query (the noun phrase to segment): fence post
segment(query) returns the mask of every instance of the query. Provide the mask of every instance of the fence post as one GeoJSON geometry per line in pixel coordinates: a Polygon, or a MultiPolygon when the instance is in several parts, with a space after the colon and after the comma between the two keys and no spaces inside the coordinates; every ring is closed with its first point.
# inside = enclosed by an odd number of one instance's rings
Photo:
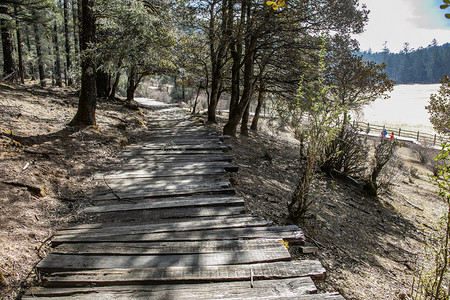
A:
{"type": "Polygon", "coordinates": [[[433,146],[435,146],[436,142],[436,133],[434,136],[433,146]]]}
{"type": "Polygon", "coordinates": [[[419,141],[419,130],[417,133],[417,141],[419,141]]]}
{"type": "Polygon", "coordinates": [[[401,132],[401,128],[399,128],[398,136],[400,136],[401,132]]]}

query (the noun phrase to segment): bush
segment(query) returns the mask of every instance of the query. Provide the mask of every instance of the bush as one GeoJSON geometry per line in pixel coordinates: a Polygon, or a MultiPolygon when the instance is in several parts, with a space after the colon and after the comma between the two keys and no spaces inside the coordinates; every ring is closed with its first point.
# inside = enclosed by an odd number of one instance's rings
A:
{"type": "Polygon", "coordinates": [[[325,161],[322,168],[328,173],[336,171],[346,176],[350,176],[363,177],[367,170],[367,164],[369,149],[367,145],[367,139],[360,136],[356,128],[348,124],[340,134],[325,150],[325,161]]]}

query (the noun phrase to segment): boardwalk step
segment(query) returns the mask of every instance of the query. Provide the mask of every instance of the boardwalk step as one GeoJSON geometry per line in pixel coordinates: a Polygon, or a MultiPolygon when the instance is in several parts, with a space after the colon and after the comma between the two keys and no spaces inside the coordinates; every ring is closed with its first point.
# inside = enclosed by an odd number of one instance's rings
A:
{"type": "Polygon", "coordinates": [[[97,234],[85,234],[55,236],[51,243],[55,246],[64,243],[97,242],[134,242],[138,241],[142,242],[161,241],[196,241],[219,240],[250,239],[283,239],[298,243],[304,243],[304,236],[302,231],[295,226],[287,226],[283,227],[277,226],[272,227],[260,227],[238,228],[204,230],[157,232],[130,234],[124,234],[112,232],[97,234]]]}
{"type": "Polygon", "coordinates": [[[208,220],[204,221],[196,220],[189,220],[166,223],[156,223],[133,225],[115,225],[114,223],[105,225],[96,224],[92,224],[87,228],[70,228],[58,231],[55,236],[67,238],[71,236],[77,237],[82,236],[95,236],[133,234],[141,234],[149,232],[156,233],[163,232],[186,231],[201,230],[222,229],[229,228],[258,227],[271,225],[273,221],[255,220],[250,217],[243,217],[245,218],[226,220],[208,220]]]}
{"type": "Polygon", "coordinates": [[[72,253],[83,254],[107,254],[116,255],[151,254],[155,255],[160,254],[199,254],[223,252],[231,252],[258,249],[271,249],[280,247],[280,244],[284,244],[283,240],[272,239],[270,240],[242,240],[220,241],[205,241],[201,243],[193,242],[161,242],[127,243],[91,243],[69,244],[62,244],[52,250],[52,254],[68,254],[72,253]]]}
{"type": "Polygon", "coordinates": [[[188,162],[164,162],[144,161],[134,162],[135,163],[128,162],[117,171],[117,166],[114,166],[116,169],[112,169],[108,171],[98,172],[94,177],[101,177],[105,175],[110,175],[119,172],[129,171],[146,170],[158,171],[163,170],[180,170],[201,169],[222,168],[228,171],[237,171],[237,166],[232,164],[228,162],[188,162]]]}
{"type": "Polygon", "coordinates": [[[192,267],[178,267],[127,269],[105,269],[78,271],[58,272],[50,274],[44,278],[45,285],[50,287],[77,286],[89,286],[93,284],[97,286],[126,285],[133,284],[167,283],[188,282],[212,282],[235,281],[250,281],[251,273],[253,269],[253,280],[306,277],[323,278],[326,272],[322,265],[317,260],[304,260],[297,262],[283,262],[214,266],[192,267]]]}
{"type": "Polygon", "coordinates": [[[154,198],[173,197],[194,195],[203,194],[222,194],[235,195],[235,189],[229,188],[230,182],[220,182],[213,184],[196,184],[181,186],[182,187],[167,188],[163,190],[153,190],[150,188],[143,190],[139,190],[132,192],[110,192],[92,195],[90,199],[95,202],[100,201],[111,201],[124,200],[143,199],[154,198]]]}
{"type": "MultiPolygon", "coordinates": [[[[211,297],[211,291],[214,291],[214,299],[246,299],[249,297],[256,297],[261,300],[264,297],[289,297],[299,299],[296,297],[316,292],[316,288],[312,280],[308,277],[302,278],[295,278],[272,280],[261,280],[255,281],[252,288],[249,281],[221,282],[217,283],[195,284],[152,285],[117,286],[105,287],[44,288],[36,289],[32,291],[33,296],[41,299],[53,297],[76,297],[76,299],[149,299],[163,300],[167,299],[178,300],[186,300],[207,299],[211,297]]],[[[24,297],[23,299],[33,299],[30,297],[24,297]]]]}
{"type": "Polygon", "coordinates": [[[173,208],[149,210],[141,210],[110,212],[94,214],[94,220],[105,222],[117,222],[117,220],[126,221],[138,221],[151,220],[152,222],[160,220],[162,221],[169,219],[173,220],[179,218],[188,218],[215,217],[238,216],[244,213],[245,209],[240,206],[233,207],[227,206],[207,207],[189,207],[173,208]]]}
{"type": "Polygon", "coordinates": [[[126,178],[149,178],[172,177],[179,177],[197,175],[209,175],[224,174],[227,172],[224,167],[212,167],[208,168],[203,168],[181,169],[163,169],[161,170],[143,169],[131,171],[127,170],[115,171],[104,174],[98,178],[95,179],[101,180],[105,179],[126,178]]]}
{"type": "Polygon", "coordinates": [[[243,198],[239,198],[232,196],[226,197],[187,197],[154,199],[137,201],[133,203],[119,204],[115,204],[87,207],[82,211],[86,213],[93,213],[114,212],[123,211],[144,210],[168,208],[185,207],[219,206],[235,206],[239,205],[243,206],[245,202],[243,198]]]}
{"type": "Polygon", "coordinates": [[[105,269],[125,269],[148,268],[189,267],[193,268],[209,266],[259,263],[277,261],[289,261],[291,258],[289,253],[285,247],[281,245],[279,247],[270,249],[258,249],[243,251],[196,254],[144,255],[107,255],[109,254],[95,255],[65,254],[50,254],[36,266],[40,272],[48,273],[53,272],[82,270],[105,269]]]}
{"type": "Polygon", "coordinates": [[[201,162],[205,161],[208,162],[221,161],[232,162],[232,156],[227,154],[220,153],[212,155],[199,155],[177,154],[171,153],[170,155],[166,154],[167,155],[154,155],[150,156],[136,155],[128,155],[125,157],[121,156],[122,160],[128,163],[139,162],[176,162],[201,162]]]}

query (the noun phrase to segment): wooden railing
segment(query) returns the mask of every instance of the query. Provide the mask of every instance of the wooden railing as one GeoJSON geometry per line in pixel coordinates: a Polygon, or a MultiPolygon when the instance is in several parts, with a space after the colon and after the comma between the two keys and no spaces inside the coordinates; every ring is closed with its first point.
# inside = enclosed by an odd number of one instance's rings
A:
{"type": "Polygon", "coordinates": [[[368,133],[375,133],[381,136],[381,132],[384,128],[388,133],[388,137],[392,131],[396,137],[402,137],[414,140],[423,145],[427,145],[438,146],[444,143],[450,143],[450,137],[446,136],[442,137],[436,134],[432,133],[428,133],[424,132],[407,130],[399,128],[389,128],[384,125],[379,125],[371,123],[359,122],[353,121],[353,126],[357,128],[361,131],[368,133]]]}

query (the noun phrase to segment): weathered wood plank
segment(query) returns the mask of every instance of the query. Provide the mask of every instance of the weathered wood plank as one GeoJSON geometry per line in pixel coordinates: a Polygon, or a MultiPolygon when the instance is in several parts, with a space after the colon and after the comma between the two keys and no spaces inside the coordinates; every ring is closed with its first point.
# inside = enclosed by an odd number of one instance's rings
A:
{"type": "Polygon", "coordinates": [[[105,192],[94,194],[89,197],[93,202],[102,201],[109,201],[126,200],[141,199],[156,198],[184,196],[203,194],[222,194],[235,195],[235,189],[229,188],[230,184],[229,182],[219,182],[212,184],[193,184],[158,190],[147,189],[143,190],[139,190],[132,192],[126,192],[116,191],[115,193],[111,192],[105,192]]]}
{"type": "Polygon", "coordinates": [[[97,242],[141,242],[164,241],[196,241],[219,240],[248,239],[275,239],[280,238],[299,243],[304,243],[304,236],[302,231],[295,226],[276,226],[272,227],[254,227],[244,228],[222,229],[200,230],[167,232],[127,234],[116,234],[113,232],[105,233],[102,235],[82,235],[56,236],[52,241],[52,245],[56,246],[62,243],[97,242]]]}
{"type": "Polygon", "coordinates": [[[212,299],[228,299],[232,298],[243,299],[250,297],[258,297],[259,300],[263,297],[288,297],[295,298],[297,296],[314,293],[317,291],[313,281],[308,277],[302,277],[300,278],[294,278],[267,280],[260,280],[254,281],[253,289],[250,285],[248,281],[241,281],[195,284],[152,285],[114,286],[108,287],[84,287],[62,288],[36,288],[28,291],[26,296],[22,299],[29,299],[33,296],[38,298],[57,297],[71,297],[71,299],[95,299],[161,299],[183,300],[212,299]]]}
{"type": "Polygon", "coordinates": [[[163,156],[184,155],[194,156],[197,155],[216,155],[223,154],[223,150],[166,150],[168,151],[160,150],[151,150],[141,149],[143,150],[127,151],[122,151],[120,155],[121,157],[134,156],[140,155],[143,156],[163,156]]]}
{"type": "Polygon", "coordinates": [[[64,272],[58,272],[47,275],[44,279],[45,285],[50,287],[77,286],[89,286],[93,284],[100,286],[139,284],[189,282],[203,282],[246,281],[250,281],[250,270],[253,270],[253,280],[270,279],[293,278],[303,277],[324,278],[326,271],[318,260],[304,260],[299,262],[280,262],[253,264],[231,265],[192,267],[175,267],[140,269],[106,269],[64,272]]]}
{"type": "Polygon", "coordinates": [[[178,232],[187,231],[219,229],[244,228],[267,226],[272,224],[272,221],[258,220],[253,220],[250,218],[244,218],[241,220],[212,220],[200,221],[198,220],[182,221],[167,223],[155,223],[135,225],[124,225],[118,226],[113,223],[108,226],[98,226],[98,228],[70,228],[61,230],[54,234],[55,236],[68,238],[72,236],[74,237],[87,236],[91,237],[96,236],[114,235],[137,234],[167,232],[178,232]]]}
{"type": "Polygon", "coordinates": [[[190,162],[186,161],[180,162],[175,161],[169,162],[142,161],[136,162],[127,162],[122,164],[117,164],[113,166],[108,170],[103,171],[95,173],[95,178],[101,177],[115,172],[122,171],[138,170],[149,169],[154,171],[165,170],[171,170],[194,169],[192,168],[201,169],[222,168],[226,170],[234,170],[238,167],[228,162],[214,161],[197,162],[197,161],[190,162]]]}
{"type": "Polygon", "coordinates": [[[153,222],[155,221],[168,219],[175,220],[178,218],[216,217],[236,216],[245,213],[245,208],[240,206],[234,207],[224,206],[219,206],[217,207],[192,207],[174,208],[151,210],[125,211],[105,213],[93,214],[91,216],[94,220],[105,222],[130,221],[140,221],[149,220],[153,222]]]}
{"type": "Polygon", "coordinates": [[[105,174],[99,178],[94,178],[98,180],[127,178],[131,179],[138,178],[149,178],[172,177],[178,177],[198,175],[218,175],[228,173],[225,169],[221,167],[215,167],[213,168],[209,168],[175,169],[166,169],[160,170],[144,169],[131,171],[129,170],[123,170],[112,172],[105,174]]]}
{"type": "Polygon", "coordinates": [[[47,273],[56,272],[82,270],[107,269],[124,269],[147,268],[165,268],[174,266],[195,268],[205,266],[244,264],[261,263],[279,261],[287,261],[291,260],[290,254],[284,246],[280,245],[279,247],[268,249],[256,249],[244,251],[207,253],[197,254],[186,254],[178,255],[174,254],[168,255],[163,254],[157,255],[110,255],[104,254],[100,255],[58,254],[51,253],[37,265],[37,269],[41,272],[47,273]]]}
{"type": "Polygon", "coordinates": [[[126,148],[121,152],[138,152],[152,150],[159,150],[168,152],[175,151],[187,151],[208,150],[219,150],[226,151],[230,149],[230,145],[221,144],[212,142],[207,142],[192,144],[194,143],[184,144],[180,144],[173,142],[169,142],[165,143],[150,143],[142,145],[136,146],[131,146],[126,148]]]}
{"type": "Polygon", "coordinates": [[[207,155],[178,155],[174,154],[168,155],[156,155],[152,156],[134,155],[129,155],[121,157],[124,162],[128,162],[132,163],[145,161],[146,162],[156,161],[157,162],[201,162],[206,161],[210,162],[219,161],[224,161],[231,162],[233,158],[230,154],[219,153],[221,154],[207,155]]]}
{"type": "Polygon", "coordinates": [[[239,216],[209,217],[200,218],[200,217],[193,218],[189,217],[167,220],[160,220],[155,222],[152,220],[148,220],[141,222],[121,222],[107,223],[102,222],[98,223],[87,223],[76,225],[61,229],[60,232],[70,232],[86,229],[106,229],[113,230],[117,228],[124,228],[140,226],[170,226],[174,225],[179,227],[186,226],[189,231],[189,226],[197,226],[201,227],[219,224],[232,224],[233,222],[238,223],[247,223],[264,221],[274,223],[271,221],[267,221],[260,217],[249,215],[237,215],[239,216]]]}
{"type": "Polygon", "coordinates": [[[283,240],[271,239],[273,240],[242,240],[220,241],[203,241],[202,243],[194,242],[158,242],[136,243],[91,243],[69,244],[62,244],[53,249],[52,253],[55,254],[99,254],[122,255],[131,255],[138,254],[142,255],[175,254],[199,254],[223,252],[232,252],[259,249],[268,249],[277,248],[283,245],[283,240]]]}
{"type": "Polygon", "coordinates": [[[159,209],[166,208],[189,207],[214,206],[231,206],[244,205],[245,203],[244,199],[231,196],[226,197],[193,197],[171,198],[155,199],[138,201],[140,202],[121,204],[115,204],[96,206],[87,207],[82,211],[85,213],[91,213],[114,212],[123,211],[142,210],[159,209]]]}

